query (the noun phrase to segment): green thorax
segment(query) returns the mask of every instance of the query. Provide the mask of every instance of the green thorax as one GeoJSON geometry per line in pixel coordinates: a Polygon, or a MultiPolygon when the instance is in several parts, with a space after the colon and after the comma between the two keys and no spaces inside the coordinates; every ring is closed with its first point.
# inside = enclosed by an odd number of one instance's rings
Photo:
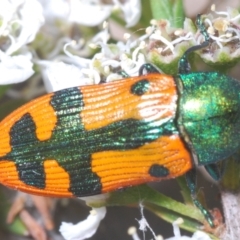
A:
{"type": "Polygon", "coordinates": [[[198,164],[203,165],[225,159],[226,158],[234,153],[240,146],[240,82],[225,75],[215,72],[205,73],[207,72],[195,72],[187,74],[179,74],[179,78],[177,79],[179,88],[179,97],[178,125],[181,130],[186,141],[192,150],[194,155],[196,155],[198,160],[198,164]]]}

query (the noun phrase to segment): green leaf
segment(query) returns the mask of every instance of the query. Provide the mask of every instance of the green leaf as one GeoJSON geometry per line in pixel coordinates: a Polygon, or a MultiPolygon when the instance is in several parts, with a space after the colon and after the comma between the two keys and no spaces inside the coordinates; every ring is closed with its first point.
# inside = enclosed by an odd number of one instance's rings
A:
{"type": "Polygon", "coordinates": [[[173,18],[174,23],[173,26],[177,28],[183,28],[183,23],[185,18],[185,14],[183,6],[183,4],[182,0],[177,0],[173,6],[173,12],[174,20],[173,18]]]}
{"type": "MultiPolygon", "coordinates": [[[[157,206],[165,208],[167,210],[171,210],[171,212],[174,212],[181,216],[183,215],[191,218],[203,223],[205,220],[199,209],[194,206],[189,206],[184,204],[164,195],[148,186],[149,185],[139,185],[139,186],[128,188],[122,191],[117,191],[109,194],[110,196],[103,205],[110,206],[118,206],[123,205],[138,204],[141,202],[148,204],[153,204],[157,206]]],[[[90,205],[95,207],[100,205],[92,204],[90,205]]]]}
{"type": "Polygon", "coordinates": [[[163,219],[171,223],[179,218],[183,218],[184,222],[180,227],[191,232],[195,232],[201,228],[203,229],[203,224],[208,225],[204,217],[198,208],[194,205],[188,205],[178,202],[171,198],[166,196],[146,185],[140,185],[134,187],[128,188],[123,190],[110,193],[107,199],[100,198],[99,200],[95,199],[94,202],[88,202],[88,205],[92,207],[111,206],[125,206],[129,205],[134,206],[139,206],[140,202],[144,206],[163,219]]]}
{"type": "Polygon", "coordinates": [[[181,193],[184,200],[184,203],[188,205],[194,205],[192,201],[192,199],[189,188],[188,187],[186,181],[185,176],[182,176],[175,179],[177,180],[179,187],[180,185],[181,191],[181,193]]]}
{"type": "MultiPolygon", "coordinates": [[[[170,211],[158,206],[150,204],[146,204],[145,207],[152,212],[161,218],[168,222],[174,223],[172,222],[176,221],[180,216],[183,219],[183,223],[178,226],[182,229],[184,229],[190,232],[195,232],[203,227],[202,226],[200,223],[189,218],[184,216],[181,216],[180,215],[170,211]]],[[[218,238],[213,235],[208,233],[211,238],[212,239],[217,240],[218,238]]]]}
{"type": "Polygon", "coordinates": [[[172,27],[174,27],[178,28],[183,26],[184,17],[185,15],[183,9],[183,5],[182,0],[150,0],[153,18],[157,20],[164,19],[169,20],[171,24],[172,27]]]}
{"type": "Polygon", "coordinates": [[[172,14],[173,14],[172,10],[172,6],[171,2],[173,1],[165,0],[150,0],[152,12],[153,18],[157,20],[164,19],[168,19],[171,23],[172,14]]]}
{"type": "Polygon", "coordinates": [[[140,25],[138,29],[141,27],[145,27],[149,26],[150,22],[153,18],[150,4],[150,1],[143,0],[141,1],[142,7],[142,12],[141,17],[139,21],[139,25],[140,25]]]}

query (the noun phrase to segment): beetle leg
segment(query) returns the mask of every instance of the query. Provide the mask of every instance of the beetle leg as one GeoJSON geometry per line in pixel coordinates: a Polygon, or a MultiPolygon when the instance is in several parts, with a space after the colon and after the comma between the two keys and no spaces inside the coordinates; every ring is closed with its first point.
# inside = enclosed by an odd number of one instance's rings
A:
{"type": "Polygon", "coordinates": [[[199,31],[200,31],[204,38],[204,42],[198,45],[196,45],[187,49],[180,59],[179,61],[178,72],[180,74],[186,74],[191,72],[191,69],[190,64],[187,58],[189,54],[200,49],[205,48],[209,45],[210,41],[210,38],[206,28],[201,18],[201,16],[199,13],[197,16],[196,24],[197,26],[199,31]]]}
{"type": "Polygon", "coordinates": [[[217,164],[213,163],[211,164],[207,164],[209,165],[204,166],[205,169],[208,173],[215,181],[219,181],[223,175],[225,163],[223,167],[221,167],[217,164]]]}
{"type": "Polygon", "coordinates": [[[192,198],[192,199],[194,203],[199,209],[202,213],[207,221],[211,227],[214,227],[213,218],[209,211],[203,207],[203,205],[197,200],[196,193],[196,169],[194,168],[192,169],[186,173],[186,179],[188,187],[189,187],[192,198]]]}
{"type": "Polygon", "coordinates": [[[139,76],[145,75],[151,73],[162,73],[157,67],[152,64],[148,63],[144,64],[139,68],[139,76]]]}
{"type": "Polygon", "coordinates": [[[116,72],[124,78],[128,78],[131,77],[126,71],[122,70],[118,72],[116,72]]]}

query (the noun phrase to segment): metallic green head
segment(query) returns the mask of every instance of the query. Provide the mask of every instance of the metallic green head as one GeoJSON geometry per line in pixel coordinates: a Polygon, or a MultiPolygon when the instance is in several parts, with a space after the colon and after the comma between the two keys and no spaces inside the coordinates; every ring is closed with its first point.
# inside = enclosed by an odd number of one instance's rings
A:
{"type": "Polygon", "coordinates": [[[179,100],[178,121],[178,125],[191,149],[198,159],[198,164],[203,165],[216,162],[224,159],[233,154],[240,146],[240,82],[228,76],[215,72],[195,72],[187,74],[179,74],[178,84],[180,97],[179,100]]]}

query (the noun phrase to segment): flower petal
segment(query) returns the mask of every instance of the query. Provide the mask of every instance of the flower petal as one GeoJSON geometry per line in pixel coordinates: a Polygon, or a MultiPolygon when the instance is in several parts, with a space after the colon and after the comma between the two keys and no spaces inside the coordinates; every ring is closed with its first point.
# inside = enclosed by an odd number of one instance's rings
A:
{"type": "Polygon", "coordinates": [[[11,45],[6,52],[9,55],[16,51],[24,45],[34,40],[37,33],[44,22],[44,19],[42,13],[42,7],[38,1],[36,0],[25,0],[23,5],[22,6],[19,10],[20,21],[21,27],[21,31],[18,36],[11,45]]]}
{"type": "Polygon", "coordinates": [[[104,4],[105,5],[95,4],[91,3],[91,1],[87,2],[88,1],[71,0],[71,6],[69,18],[70,21],[79,23],[80,24],[87,26],[95,26],[101,24],[104,20],[110,16],[113,6],[104,4]]]}
{"type": "Polygon", "coordinates": [[[45,86],[48,92],[53,92],[64,89],[77,86],[89,84],[89,83],[84,81],[83,75],[80,69],[80,68],[77,67],[73,65],[66,64],[62,62],[53,62],[43,61],[39,63],[41,64],[39,65],[43,65],[42,73],[45,86]]]}
{"type": "Polygon", "coordinates": [[[45,18],[48,23],[56,21],[56,19],[66,19],[69,13],[69,1],[63,0],[38,0],[41,5],[42,5],[43,9],[43,13],[45,18]]]}
{"type": "Polygon", "coordinates": [[[4,53],[5,52],[0,51],[0,58],[1,62],[0,65],[0,69],[1,75],[0,84],[7,84],[18,83],[26,80],[31,76],[32,76],[34,72],[32,68],[34,64],[30,61],[29,56],[21,55],[11,57],[4,53]]]}
{"type": "Polygon", "coordinates": [[[141,16],[141,1],[139,0],[133,0],[125,1],[125,3],[123,4],[118,0],[113,0],[114,3],[120,7],[123,12],[126,23],[126,27],[131,27],[135,25],[136,25],[139,20],[141,16]]]}
{"type": "Polygon", "coordinates": [[[94,235],[102,219],[105,217],[106,213],[106,207],[102,207],[100,208],[93,208],[86,220],[82,221],[75,225],[68,223],[63,222],[61,226],[60,227],[60,231],[63,236],[66,240],[82,240],[90,237],[94,235]]]}

